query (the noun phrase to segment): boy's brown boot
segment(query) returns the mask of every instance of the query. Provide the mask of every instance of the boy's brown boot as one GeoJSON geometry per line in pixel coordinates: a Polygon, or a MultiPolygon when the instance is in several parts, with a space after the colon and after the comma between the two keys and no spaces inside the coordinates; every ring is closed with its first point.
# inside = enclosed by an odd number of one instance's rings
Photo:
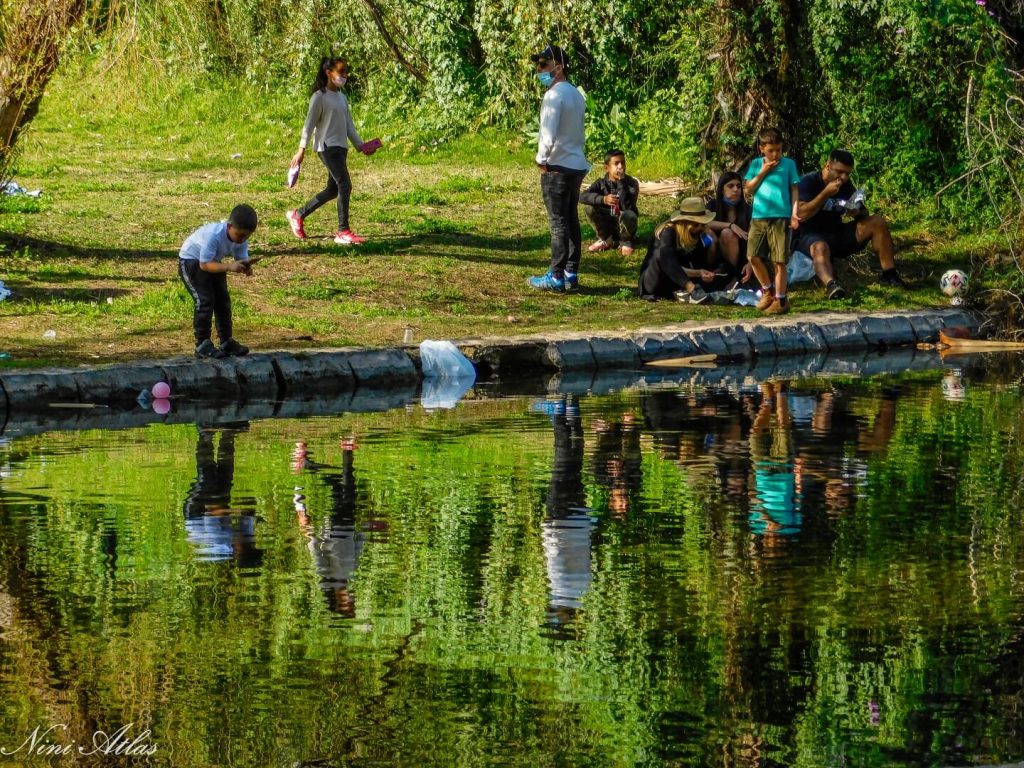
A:
{"type": "Polygon", "coordinates": [[[788,299],[779,300],[775,299],[772,304],[767,307],[764,311],[765,314],[774,315],[781,315],[789,312],[789,304],[788,299]]]}
{"type": "Polygon", "coordinates": [[[763,294],[761,298],[756,305],[756,308],[761,311],[766,311],[775,301],[775,293],[774,289],[767,289],[763,294]]]}

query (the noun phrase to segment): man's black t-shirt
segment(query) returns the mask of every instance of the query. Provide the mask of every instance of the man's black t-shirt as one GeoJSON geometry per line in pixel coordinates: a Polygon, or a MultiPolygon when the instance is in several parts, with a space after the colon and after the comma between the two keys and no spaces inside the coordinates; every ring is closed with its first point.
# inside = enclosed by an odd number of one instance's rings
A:
{"type": "MultiPolygon", "coordinates": [[[[805,220],[801,221],[798,233],[809,231],[826,234],[838,233],[841,229],[843,224],[843,215],[842,210],[826,210],[824,205],[815,215],[805,220]]],[[[826,183],[822,177],[821,170],[803,175],[798,184],[798,195],[800,202],[811,202],[825,189],[826,183]]],[[[856,189],[852,183],[848,180],[830,200],[847,200],[855,193],[856,189]]]]}

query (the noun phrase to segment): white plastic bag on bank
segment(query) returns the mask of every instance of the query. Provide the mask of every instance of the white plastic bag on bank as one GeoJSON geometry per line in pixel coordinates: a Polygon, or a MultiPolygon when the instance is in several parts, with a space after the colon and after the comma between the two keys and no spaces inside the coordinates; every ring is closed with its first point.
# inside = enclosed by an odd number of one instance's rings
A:
{"type": "Polygon", "coordinates": [[[429,379],[467,379],[471,382],[475,380],[475,370],[470,360],[464,356],[452,342],[425,340],[420,345],[420,355],[424,378],[429,379]]]}
{"type": "Polygon", "coordinates": [[[464,356],[452,342],[425,340],[420,345],[420,356],[424,379],[421,398],[422,406],[428,410],[438,408],[453,408],[458,401],[475,382],[475,370],[470,360],[464,356]]]}

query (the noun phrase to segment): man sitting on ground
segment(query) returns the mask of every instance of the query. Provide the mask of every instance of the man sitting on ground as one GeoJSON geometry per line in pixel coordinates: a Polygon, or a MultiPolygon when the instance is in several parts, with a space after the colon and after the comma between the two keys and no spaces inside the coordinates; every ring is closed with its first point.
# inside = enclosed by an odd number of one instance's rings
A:
{"type": "Polygon", "coordinates": [[[621,150],[613,149],[606,154],[604,164],[606,174],[580,195],[580,201],[585,205],[587,217],[594,227],[598,239],[588,247],[589,253],[619,248],[623,256],[630,256],[634,251],[634,244],[639,218],[637,206],[639,183],[636,179],[626,174],[625,153],[621,150]]]}
{"type": "Polygon", "coordinates": [[[849,179],[854,166],[854,157],[849,151],[837,149],[832,151],[822,170],[803,175],[798,186],[799,205],[797,214],[801,222],[793,248],[809,255],[813,262],[817,276],[825,286],[828,299],[841,299],[847,295],[834,279],[833,258],[846,258],[860,251],[869,243],[878,256],[882,270],[881,280],[883,284],[904,288],[908,287],[896,270],[894,260],[894,245],[886,220],[880,215],[870,215],[863,203],[863,199],[849,179]],[[844,215],[852,217],[852,221],[843,222],[844,215]]]}

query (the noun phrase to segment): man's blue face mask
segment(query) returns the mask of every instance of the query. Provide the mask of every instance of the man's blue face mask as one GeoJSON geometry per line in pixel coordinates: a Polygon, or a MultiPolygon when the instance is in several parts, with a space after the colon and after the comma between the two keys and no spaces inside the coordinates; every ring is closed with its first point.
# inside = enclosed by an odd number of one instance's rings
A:
{"type": "Polygon", "coordinates": [[[546,88],[551,86],[554,80],[554,74],[551,72],[537,72],[537,77],[541,85],[546,88]]]}

